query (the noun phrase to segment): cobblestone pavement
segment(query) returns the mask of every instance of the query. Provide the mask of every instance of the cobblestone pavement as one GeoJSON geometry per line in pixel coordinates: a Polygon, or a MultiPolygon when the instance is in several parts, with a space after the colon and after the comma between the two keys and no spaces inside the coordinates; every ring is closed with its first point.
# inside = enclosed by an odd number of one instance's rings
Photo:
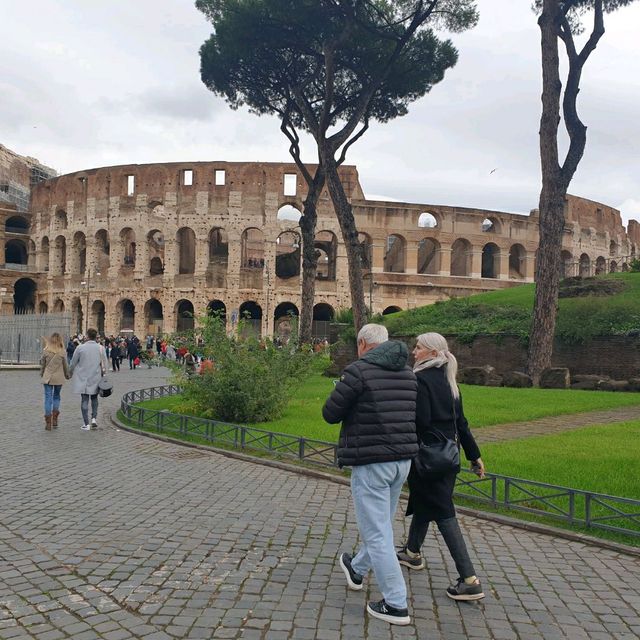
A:
{"type": "MultiPolygon", "coordinates": [[[[356,545],[356,529],[347,488],[327,481],[160,442],[106,427],[93,432],[81,432],[77,398],[64,388],[61,427],[53,433],[42,428],[41,391],[37,372],[0,372],[0,430],[0,638],[36,638],[40,640],[102,638],[106,640],[190,638],[294,639],[411,638],[448,639],[628,639],[640,637],[640,561],[623,555],[470,518],[461,518],[470,549],[488,594],[481,603],[457,604],[446,598],[444,590],[455,571],[440,538],[430,531],[425,546],[429,569],[407,575],[412,622],[410,627],[392,627],[363,615],[366,600],[379,597],[374,578],[367,580],[365,592],[349,592],[335,560],[338,553],[356,545]]],[[[163,370],[125,372],[115,375],[116,393],[102,404],[115,408],[123,391],[161,383],[163,370]]],[[[405,522],[397,517],[397,541],[403,540],[405,522]]]]}
{"type": "Polygon", "coordinates": [[[498,442],[559,433],[566,431],[578,429],[594,425],[609,424],[640,419],[640,405],[598,411],[547,417],[531,421],[512,423],[479,428],[474,430],[474,435],[479,444],[490,442],[498,442]]]}

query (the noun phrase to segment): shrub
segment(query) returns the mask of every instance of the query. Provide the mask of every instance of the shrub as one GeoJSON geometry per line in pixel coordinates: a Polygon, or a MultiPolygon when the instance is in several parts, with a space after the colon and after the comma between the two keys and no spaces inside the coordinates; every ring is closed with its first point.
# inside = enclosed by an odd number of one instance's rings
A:
{"type": "MultiPolygon", "coordinates": [[[[195,351],[213,362],[213,366],[206,368],[201,374],[189,378],[181,374],[185,400],[192,404],[200,416],[231,422],[262,422],[272,420],[280,416],[296,387],[313,369],[314,356],[310,348],[299,349],[297,343],[293,338],[286,346],[277,347],[269,340],[260,340],[254,336],[240,338],[226,335],[224,323],[217,317],[203,318],[198,345],[193,347],[195,351]]],[[[239,334],[244,333],[239,326],[239,334]]]]}

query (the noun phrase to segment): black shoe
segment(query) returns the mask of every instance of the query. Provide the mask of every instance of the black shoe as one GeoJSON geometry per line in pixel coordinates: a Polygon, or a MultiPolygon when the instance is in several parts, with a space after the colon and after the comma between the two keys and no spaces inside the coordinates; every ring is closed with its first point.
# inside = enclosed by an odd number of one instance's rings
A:
{"type": "Polygon", "coordinates": [[[369,602],[367,605],[367,612],[373,616],[391,624],[402,625],[409,625],[411,620],[407,608],[400,609],[388,605],[383,598],[383,600],[376,602],[369,602]]]}
{"type": "Polygon", "coordinates": [[[363,586],[363,577],[354,571],[351,565],[352,558],[348,553],[343,553],[339,559],[339,563],[346,577],[349,589],[354,590],[362,590],[363,586]]]}
{"type": "Polygon", "coordinates": [[[455,585],[448,586],[446,593],[449,598],[459,601],[470,601],[479,600],[485,597],[480,581],[478,580],[473,584],[466,584],[463,578],[458,578],[455,585]]]}
{"type": "Polygon", "coordinates": [[[397,558],[400,564],[415,570],[420,570],[425,568],[425,562],[420,553],[415,554],[415,553],[409,551],[406,545],[397,551],[397,558]]]}

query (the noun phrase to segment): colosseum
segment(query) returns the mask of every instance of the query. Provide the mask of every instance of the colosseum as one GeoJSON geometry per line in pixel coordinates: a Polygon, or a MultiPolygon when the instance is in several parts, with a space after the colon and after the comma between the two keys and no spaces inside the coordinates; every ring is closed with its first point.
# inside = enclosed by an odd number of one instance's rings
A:
{"type": "MultiPolygon", "coordinates": [[[[5,167],[5,175],[26,165],[22,178],[28,197],[10,197],[9,186],[20,181],[0,176],[0,247],[5,259],[0,271],[1,311],[66,312],[72,313],[72,330],[81,332],[89,323],[105,334],[135,331],[138,335],[189,329],[207,309],[222,312],[231,331],[240,317],[250,317],[256,331],[268,336],[278,332],[300,307],[301,254],[298,222],[306,186],[294,164],[203,162],[113,166],[81,171],[57,177],[39,162],[13,155],[5,167]]],[[[388,313],[447,299],[533,281],[539,219],[535,210],[528,216],[480,209],[367,200],[364,195],[355,166],[343,167],[342,177],[351,202],[366,255],[365,290],[372,313],[388,313]]],[[[616,208],[569,195],[566,202],[566,223],[562,255],[564,275],[588,275],[627,269],[640,239],[640,226],[632,220],[626,229],[616,208]]],[[[319,255],[314,312],[314,335],[324,336],[336,309],[350,307],[346,255],[329,196],[324,192],[319,204],[315,246],[319,255]]]]}

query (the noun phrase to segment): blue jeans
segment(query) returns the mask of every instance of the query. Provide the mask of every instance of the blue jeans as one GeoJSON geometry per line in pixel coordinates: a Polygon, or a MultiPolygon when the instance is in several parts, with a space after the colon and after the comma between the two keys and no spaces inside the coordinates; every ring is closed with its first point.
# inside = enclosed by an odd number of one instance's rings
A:
{"type": "Polygon", "coordinates": [[[93,395],[85,394],[81,394],[81,411],[84,423],[84,425],[90,425],[89,410],[89,399],[91,402],[91,418],[97,418],[98,406],[98,394],[93,395]]]}
{"type": "Polygon", "coordinates": [[[44,391],[44,411],[45,415],[51,415],[53,411],[58,411],[60,406],[60,397],[62,385],[54,385],[43,383],[44,391]]]}
{"type": "Polygon", "coordinates": [[[355,572],[364,576],[372,568],[380,590],[387,604],[397,608],[407,608],[406,587],[395,549],[392,523],[396,511],[401,490],[410,470],[411,460],[401,460],[352,467],[351,485],[355,514],[362,545],[352,560],[352,567],[355,572]]]}

